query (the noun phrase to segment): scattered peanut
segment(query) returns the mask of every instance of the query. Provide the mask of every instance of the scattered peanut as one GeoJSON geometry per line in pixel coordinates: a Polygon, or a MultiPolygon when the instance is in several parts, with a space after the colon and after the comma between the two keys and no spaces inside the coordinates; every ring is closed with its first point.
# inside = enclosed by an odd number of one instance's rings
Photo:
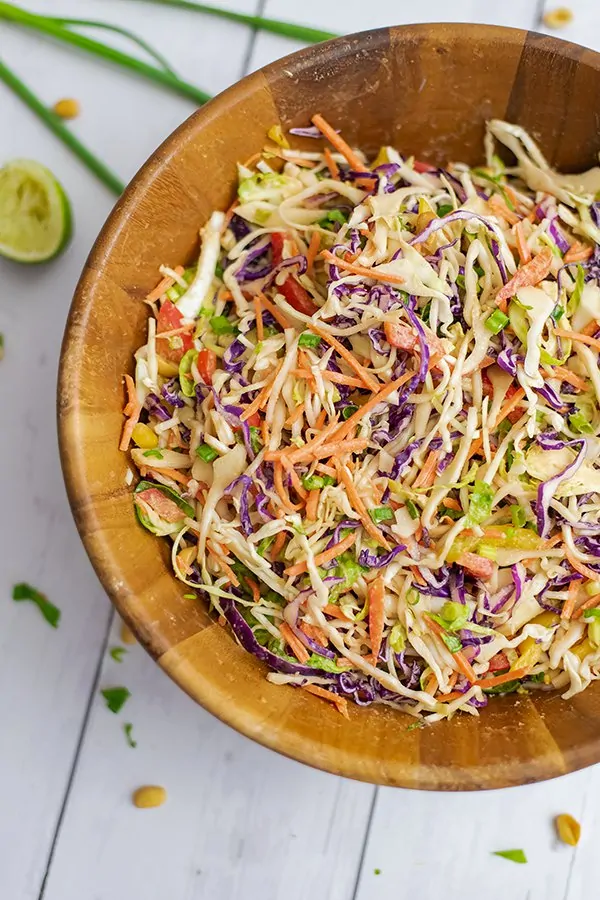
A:
{"type": "Polygon", "coordinates": [[[127,645],[131,645],[136,643],[136,639],[134,635],[124,621],[121,625],[120,635],[120,639],[122,643],[127,645]]]}
{"type": "Polygon", "coordinates": [[[134,805],[138,808],[152,808],[160,806],[166,801],[167,797],[166,790],[160,786],[147,785],[139,788],[133,793],[132,798],[134,805]]]}
{"type": "Polygon", "coordinates": [[[581,827],[579,823],[570,814],[560,814],[555,819],[555,824],[558,836],[563,842],[571,846],[577,845],[580,839],[581,827]]]}
{"type": "Polygon", "coordinates": [[[543,15],[543,22],[546,27],[553,29],[559,29],[564,27],[569,24],[573,19],[573,13],[569,8],[563,7],[559,7],[546,13],[543,15]]]}
{"type": "Polygon", "coordinates": [[[78,101],[72,98],[63,98],[56,102],[53,107],[54,112],[63,119],[75,119],[80,113],[80,105],[78,101]]]}

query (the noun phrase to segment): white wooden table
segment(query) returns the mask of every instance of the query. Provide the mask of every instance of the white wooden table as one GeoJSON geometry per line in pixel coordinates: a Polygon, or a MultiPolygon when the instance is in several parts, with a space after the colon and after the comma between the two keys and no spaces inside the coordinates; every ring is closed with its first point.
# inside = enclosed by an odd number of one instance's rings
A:
{"type": "MultiPolygon", "coordinates": [[[[596,848],[600,822],[600,771],[598,767],[537,786],[488,793],[448,795],[375,788],[311,770],[251,743],[193,704],[136,646],[118,665],[107,652],[118,642],[118,623],[81,547],[69,511],[60,472],[55,431],[55,380],[62,332],[73,289],[90,247],[114,199],[1,85],[0,162],[19,156],[39,158],[58,175],[73,201],[77,231],[67,254],[49,266],[25,270],[0,260],[0,331],[5,335],[6,355],[0,366],[0,453],[2,480],[0,515],[0,900],[351,900],[465,900],[594,900],[599,897],[596,848]],[[60,628],[54,632],[32,606],[10,601],[11,585],[24,579],[45,591],[62,610],[60,628]],[[568,811],[582,822],[583,837],[576,851],[556,843],[551,818],[568,811]],[[166,786],[169,798],[162,808],[143,812],[130,803],[131,790],[147,782],[166,786]],[[108,712],[98,690],[122,683],[133,693],[121,715],[108,712]],[[524,847],[530,862],[522,867],[492,856],[490,851],[524,847]],[[122,729],[130,721],[138,748],[129,748],[122,729]]],[[[161,140],[192,112],[193,105],[111,66],[1,24],[0,54],[50,104],[64,95],[79,98],[83,111],[73,129],[127,181],[161,140]]],[[[163,51],[183,77],[215,93],[251,70],[297,48],[294,42],[195,14],[121,0],[30,0],[29,6],[40,12],[110,20],[134,29],[163,51]]],[[[288,0],[232,0],[240,10],[296,20],[332,31],[350,31],[409,21],[483,21],[529,28],[538,27],[544,0],[505,0],[500,4],[463,0],[412,4],[405,0],[305,1],[297,7],[288,0]]],[[[596,0],[567,0],[576,20],[559,34],[600,50],[600,18],[596,0]]]]}

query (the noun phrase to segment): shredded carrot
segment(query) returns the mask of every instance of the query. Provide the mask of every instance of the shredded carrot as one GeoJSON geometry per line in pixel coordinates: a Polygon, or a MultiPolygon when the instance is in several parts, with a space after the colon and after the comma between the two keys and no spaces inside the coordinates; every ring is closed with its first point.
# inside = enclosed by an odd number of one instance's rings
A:
{"type": "Polygon", "coordinates": [[[385,610],[384,603],[385,594],[384,591],[384,580],[382,575],[378,575],[369,586],[368,591],[368,597],[369,609],[368,613],[369,633],[371,643],[372,657],[372,663],[376,666],[381,647],[383,636],[385,610]]]}
{"type": "Polygon", "coordinates": [[[127,451],[130,443],[133,431],[139,420],[142,408],[135,397],[135,385],[131,376],[127,375],[125,377],[129,398],[130,398],[124,408],[125,415],[128,416],[124,425],[119,446],[119,451],[127,451]],[[133,389],[130,388],[133,384],[133,389]]]}
{"type": "Polygon", "coordinates": [[[196,326],[194,322],[191,322],[187,324],[175,329],[168,331],[161,332],[157,335],[161,340],[181,334],[194,330],[196,326]]]}
{"type": "Polygon", "coordinates": [[[318,489],[310,490],[306,504],[306,517],[309,522],[313,522],[316,521],[319,501],[320,497],[320,492],[318,489]]]}
{"type": "Polygon", "coordinates": [[[274,485],[282,504],[288,511],[295,512],[302,508],[302,504],[293,504],[288,495],[283,484],[283,464],[279,460],[274,463],[274,485]]]}
{"type": "Polygon", "coordinates": [[[303,458],[309,459],[311,452],[323,443],[329,437],[335,432],[339,423],[336,415],[336,418],[324,428],[321,431],[316,437],[302,447],[291,451],[287,448],[283,450],[270,452],[265,455],[265,460],[278,459],[283,453],[289,453],[289,457],[294,463],[303,458]],[[307,456],[307,450],[309,451],[307,456]]]}
{"type": "Polygon", "coordinates": [[[284,622],[279,627],[281,634],[285,641],[290,647],[292,651],[300,663],[304,663],[309,659],[310,655],[308,651],[304,645],[294,633],[289,625],[284,622]]]}
{"type": "Polygon", "coordinates": [[[303,416],[305,411],[306,405],[304,400],[301,405],[295,409],[285,421],[285,426],[291,426],[303,416]]]}
{"type": "Polygon", "coordinates": [[[530,670],[528,667],[507,672],[498,676],[486,678],[475,682],[481,689],[487,689],[495,687],[513,680],[518,680],[526,676],[530,670]]]}
{"type": "Polygon", "coordinates": [[[575,240],[563,257],[563,263],[568,264],[587,260],[593,253],[593,248],[585,243],[575,240]]]}
{"type": "Polygon", "coordinates": [[[317,418],[315,422],[314,428],[318,431],[324,427],[327,416],[327,413],[325,409],[322,409],[317,418]]]}
{"type": "Polygon", "coordinates": [[[262,342],[264,339],[264,329],[262,315],[262,307],[260,294],[254,295],[253,301],[256,318],[256,322],[257,340],[262,342]]]}
{"type": "Polygon", "coordinates": [[[424,487],[430,487],[435,481],[437,465],[440,458],[440,450],[431,450],[423,466],[419,472],[412,486],[413,488],[424,487]]]}
{"type": "Polygon", "coordinates": [[[516,240],[517,248],[521,262],[524,264],[531,260],[531,252],[524,235],[522,223],[519,219],[513,228],[516,240]]]}
{"type": "Polygon", "coordinates": [[[443,505],[447,508],[460,512],[462,512],[462,507],[460,503],[456,500],[450,497],[446,497],[443,501],[443,505]]]}
{"type": "Polygon", "coordinates": [[[161,475],[181,484],[187,486],[190,480],[190,477],[179,471],[171,468],[148,468],[151,473],[161,475]]]}
{"type": "Polygon", "coordinates": [[[425,585],[426,582],[417,566],[411,565],[410,568],[414,579],[418,584],[425,585]]]}
{"type": "MultiPolygon", "coordinates": [[[[357,535],[354,531],[342,540],[329,549],[317,554],[314,558],[315,565],[320,566],[334,559],[350,548],[356,541],[357,535]]],[[[284,572],[287,576],[294,577],[307,571],[308,567],[306,561],[301,561],[285,569],[284,572]]]]}
{"type": "Polygon", "coordinates": [[[335,459],[334,462],[336,466],[338,477],[346,488],[349,502],[358,515],[365,530],[375,540],[388,551],[392,548],[384,536],[371,519],[363,502],[357,492],[349,471],[335,459]]]}
{"type": "Polygon", "coordinates": [[[595,348],[595,349],[600,350],[600,339],[595,338],[580,332],[569,331],[555,327],[554,332],[556,336],[581,342],[595,348]]]}
{"type": "Polygon", "coordinates": [[[232,569],[221,555],[207,542],[207,551],[217,564],[220,570],[228,577],[231,584],[236,587],[239,587],[239,581],[232,569]]]}
{"type": "Polygon", "coordinates": [[[335,430],[334,435],[335,441],[343,440],[360,422],[365,415],[373,410],[379,403],[405,383],[411,379],[416,373],[412,369],[394,381],[384,386],[374,395],[348,419],[335,430]]]}
{"type": "Polygon", "coordinates": [[[592,336],[598,331],[599,326],[597,320],[593,320],[587,324],[584,328],[582,328],[580,333],[585,335],[592,336]]]}
{"type": "MultiPolygon", "coordinates": [[[[165,276],[152,291],[147,294],[145,298],[146,301],[153,302],[160,299],[163,294],[171,287],[175,284],[175,279],[170,276],[165,276]]],[[[183,266],[177,266],[173,271],[178,275],[182,275],[184,271],[183,266]]]]}
{"type": "Polygon", "coordinates": [[[340,620],[350,621],[343,611],[339,607],[335,605],[330,603],[323,607],[322,612],[327,615],[333,618],[342,619],[340,620]]]}
{"type": "Polygon", "coordinates": [[[324,153],[326,164],[333,179],[338,179],[340,172],[339,168],[329,148],[325,148],[324,153]]]}
{"type": "Polygon", "coordinates": [[[589,598],[583,603],[581,604],[573,614],[571,618],[576,619],[580,618],[585,610],[597,606],[600,602],[600,594],[596,594],[589,598]]]}
{"type": "Polygon", "coordinates": [[[363,172],[368,172],[368,169],[357,155],[341,136],[337,134],[335,130],[321,115],[317,113],[312,117],[311,121],[321,132],[329,142],[348,162],[353,170],[363,172]]]}
{"type": "Polygon", "coordinates": [[[501,288],[496,296],[496,302],[499,306],[501,302],[505,302],[523,287],[536,285],[541,281],[549,274],[553,261],[553,254],[551,249],[547,247],[543,250],[526,264],[520,267],[512,278],[501,288]]]}
{"type": "Polygon", "coordinates": [[[260,424],[262,440],[265,447],[269,445],[270,436],[268,427],[266,419],[262,418],[260,424]]]}
{"type": "Polygon", "coordinates": [[[504,199],[496,195],[492,195],[488,201],[488,205],[493,213],[504,219],[510,224],[514,225],[520,222],[519,216],[514,212],[509,209],[504,199]]]}
{"type": "MultiPolygon", "coordinates": [[[[338,384],[342,384],[359,388],[364,388],[364,382],[360,379],[353,376],[346,375],[328,370],[320,370],[320,374],[323,380],[338,384]]],[[[291,373],[297,377],[309,380],[314,380],[314,372],[303,369],[296,369],[291,373]]]]}
{"type": "Polygon", "coordinates": [[[256,604],[260,603],[261,597],[259,586],[257,582],[250,578],[246,576],[245,581],[250,586],[253,595],[253,599],[256,604]]]}
{"type": "Polygon", "coordinates": [[[582,391],[587,391],[588,384],[580,377],[567,368],[560,366],[553,366],[551,372],[551,377],[554,377],[561,381],[567,382],[582,391]]]}
{"type": "Polygon", "coordinates": [[[322,463],[317,463],[315,467],[316,471],[320,472],[320,473],[328,475],[335,478],[337,474],[335,468],[326,465],[322,463]]]}
{"type": "Polygon", "coordinates": [[[373,377],[369,375],[356,359],[353,353],[345,347],[332,335],[313,321],[306,322],[308,328],[318,335],[336,351],[348,364],[355,372],[367,388],[373,391],[379,390],[380,385],[373,377]]]}
{"type": "Polygon", "coordinates": [[[328,639],[319,627],[306,622],[301,622],[298,627],[307,637],[324,647],[328,645],[328,639]]]}
{"type": "Polygon", "coordinates": [[[593,570],[582,563],[573,555],[569,549],[565,546],[565,555],[572,568],[584,577],[592,581],[596,581],[599,577],[598,573],[593,570]]]}
{"type": "Polygon", "coordinates": [[[575,609],[576,597],[580,586],[577,581],[572,581],[569,585],[567,599],[564,604],[561,613],[561,618],[567,620],[571,618],[575,609]]]}
{"type": "Polygon", "coordinates": [[[351,273],[357,275],[375,280],[380,280],[392,284],[405,284],[405,279],[398,275],[390,274],[379,272],[377,268],[373,268],[357,265],[335,255],[330,250],[324,250],[320,254],[331,263],[351,273]]]}
{"type": "Polygon", "coordinates": [[[241,421],[245,421],[265,406],[267,403],[271,392],[272,386],[278,374],[281,363],[279,363],[256,398],[244,411],[240,417],[241,421]]]}
{"type": "Polygon", "coordinates": [[[425,683],[423,688],[424,692],[429,694],[434,695],[438,688],[438,682],[436,676],[432,671],[428,677],[425,683]]]}
{"type": "Polygon", "coordinates": [[[134,380],[129,374],[125,374],[124,377],[127,394],[127,402],[123,409],[123,414],[127,416],[131,415],[136,409],[139,404],[138,403],[137,394],[134,380]]]}
{"type": "Polygon", "coordinates": [[[321,236],[318,231],[314,231],[312,235],[306,255],[307,267],[307,271],[312,274],[313,266],[316,258],[319,252],[321,236]]]}
{"type": "Polygon", "coordinates": [[[510,415],[511,412],[518,406],[519,406],[525,395],[525,392],[523,388],[519,388],[515,392],[507,401],[499,411],[494,423],[493,428],[496,429],[501,422],[510,415]]]}
{"type": "MultiPolygon", "coordinates": [[[[450,651],[459,669],[472,684],[476,683],[477,677],[471,665],[462,651],[458,651],[454,652],[450,651]]],[[[445,632],[442,626],[441,626],[427,615],[428,627],[441,639],[445,632]]],[[[443,647],[446,647],[445,642],[443,647]]]]}
{"type": "Polygon", "coordinates": [[[557,534],[552,538],[545,541],[543,546],[546,550],[552,548],[558,544],[562,541],[562,534],[557,534]]]}
{"type": "Polygon", "coordinates": [[[271,547],[271,559],[272,561],[276,560],[279,556],[282,550],[286,540],[287,535],[285,530],[280,530],[277,534],[271,547]]]}
{"type": "Polygon", "coordinates": [[[290,477],[291,482],[298,495],[304,500],[306,500],[308,496],[308,492],[304,487],[299,477],[294,468],[293,464],[286,457],[282,457],[281,463],[286,469],[290,477]]]}
{"type": "Polygon", "coordinates": [[[328,690],[312,684],[306,684],[301,687],[309,693],[333,703],[340,714],[349,720],[348,701],[344,698],[340,697],[332,692],[328,690]]]}
{"type": "Polygon", "coordinates": [[[366,449],[369,440],[363,439],[339,441],[323,444],[309,453],[306,459],[327,459],[335,454],[359,453],[366,449]]]}
{"type": "Polygon", "coordinates": [[[258,292],[262,304],[273,316],[278,323],[284,330],[292,327],[288,318],[279,310],[277,306],[268,299],[262,292],[258,292]]]}
{"type": "Polygon", "coordinates": [[[465,695],[459,691],[454,691],[444,695],[439,695],[435,697],[436,701],[449,703],[465,695]]]}

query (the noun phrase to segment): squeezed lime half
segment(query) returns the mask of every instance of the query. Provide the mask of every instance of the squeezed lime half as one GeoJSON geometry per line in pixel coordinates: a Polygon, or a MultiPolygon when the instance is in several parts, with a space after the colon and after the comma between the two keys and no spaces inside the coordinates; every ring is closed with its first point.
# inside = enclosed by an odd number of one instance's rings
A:
{"type": "Polygon", "coordinates": [[[62,252],[68,243],[72,232],[72,219],[70,202],[60,183],[46,167],[33,160],[15,159],[0,169],[0,255],[22,263],[41,263],[52,259],[62,252]]]}

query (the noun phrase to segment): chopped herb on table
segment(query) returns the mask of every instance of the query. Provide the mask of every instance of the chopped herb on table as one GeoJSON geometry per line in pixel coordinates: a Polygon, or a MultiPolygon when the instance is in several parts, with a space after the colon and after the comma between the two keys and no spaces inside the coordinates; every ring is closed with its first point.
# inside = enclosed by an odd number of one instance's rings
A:
{"type": "Polygon", "coordinates": [[[12,598],[15,602],[26,601],[31,601],[37,606],[45,620],[54,628],[58,627],[61,615],[61,611],[52,603],[48,599],[46,596],[30,585],[26,583],[19,583],[13,587],[12,598]]]}
{"type": "Polygon", "coordinates": [[[112,688],[104,689],[100,692],[105,699],[107,707],[110,711],[116,714],[120,712],[127,700],[131,695],[129,690],[124,687],[116,687],[112,688]]]}
{"type": "Polygon", "coordinates": [[[127,652],[126,648],[116,646],[110,649],[109,655],[115,662],[120,663],[123,661],[123,657],[127,652]]]}
{"type": "Polygon", "coordinates": [[[132,730],[133,726],[132,723],[125,723],[123,727],[125,735],[128,745],[132,748],[137,748],[137,741],[134,740],[132,736],[132,730]]]}
{"type": "Polygon", "coordinates": [[[527,863],[527,859],[525,853],[522,849],[511,849],[513,850],[493,851],[493,855],[495,855],[516,863],[521,864],[527,863]]]}

